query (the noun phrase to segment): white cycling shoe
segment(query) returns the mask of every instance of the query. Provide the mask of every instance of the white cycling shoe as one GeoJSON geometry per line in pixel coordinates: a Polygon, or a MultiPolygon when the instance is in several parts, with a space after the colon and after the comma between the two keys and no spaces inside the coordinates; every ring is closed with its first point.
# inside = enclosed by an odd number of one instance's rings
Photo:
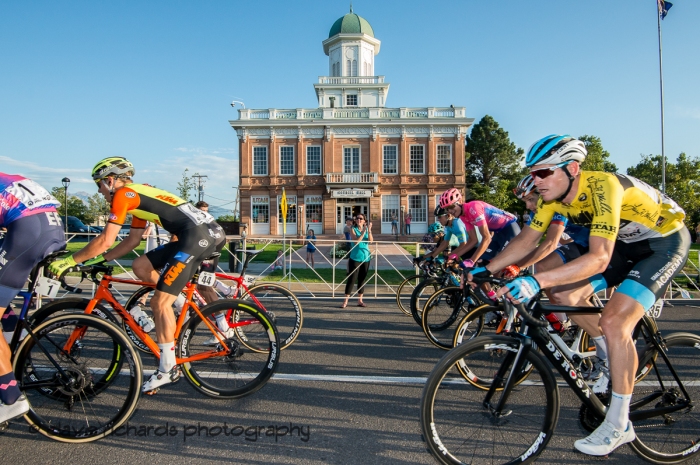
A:
{"type": "Polygon", "coordinates": [[[631,422],[628,421],[626,429],[624,431],[616,428],[611,422],[606,419],[591,435],[574,443],[574,447],[579,451],[586,454],[596,456],[603,456],[607,455],[618,447],[634,440],[636,436],[631,422]]]}
{"type": "Polygon", "coordinates": [[[22,394],[17,400],[16,402],[10,405],[4,404],[0,402],[0,423],[8,421],[23,415],[29,411],[30,407],[29,403],[24,394],[22,394]]]}
{"type": "Polygon", "coordinates": [[[159,370],[156,370],[147,381],[143,383],[142,392],[147,395],[153,395],[157,393],[161,386],[175,382],[179,380],[182,374],[179,366],[175,365],[169,372],[163,372],[159,370]]]}
{"type": "MultiPolygon", "coordinates": [[[[225,339],[229,339],[235,337],[235,332],[234,328],[230,328],[225,331],[220,332],[220,337],[225,340],[225,339]]],[[[219,341],[213,334],[212,337],[209,339],[203,342],[202,344],[206,346],[213,346],[219,344],[219,341]]]]}

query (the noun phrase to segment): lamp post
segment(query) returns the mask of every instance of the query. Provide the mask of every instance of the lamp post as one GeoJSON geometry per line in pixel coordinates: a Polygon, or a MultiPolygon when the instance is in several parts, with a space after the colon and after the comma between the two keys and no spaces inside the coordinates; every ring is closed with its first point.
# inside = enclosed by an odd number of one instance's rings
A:
{"type": "Polygon", "coordinates": [[[68,177],[64,177],[61,182],[64,188],[65,213],[65,221],[64,228],[65,226],[65,231],[67,234],[68,224],[68,206],[67,189],[70,183],[70,179],[68,177]]]}

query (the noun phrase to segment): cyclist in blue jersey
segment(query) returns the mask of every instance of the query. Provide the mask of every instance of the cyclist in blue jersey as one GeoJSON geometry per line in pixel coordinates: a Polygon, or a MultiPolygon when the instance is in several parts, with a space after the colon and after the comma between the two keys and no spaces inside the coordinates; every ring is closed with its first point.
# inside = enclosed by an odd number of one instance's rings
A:
{"type": "MultiPolygon", "coordinates": [[[[8,306],[21,290],[34,266],[51,253],[66,248],[62,222],[55,208],[61,205],[48,191],[35,182],[22,176],[0,173],[0,227],[7,228],[7,234],[0,241],[0,317],[6,330],[10,330],[17,320],[16,315],[6,312],[8,306]]],[[[10,348],[5,339],[0,337],[0,423],[25,414],[30,408],[28,401],[21,391],[12,371],[10,348]]]]}
{"type": "MultiPolygon", "coordinates": [[[[461,246],[467,243],[468,239],[468,235],[465,227],[461,220],[452,216],[446,209],[438,206],[433,213],[444,228],[444,237],[442,242],[430,253],[424,256],[425,259],[433,258],[437,257],[450,246],[453,245],[453,241],[456,239],[457,247],[461,246]]],[[[463,254],[470,257],[475,249],[473,249],[463,254]]]]}

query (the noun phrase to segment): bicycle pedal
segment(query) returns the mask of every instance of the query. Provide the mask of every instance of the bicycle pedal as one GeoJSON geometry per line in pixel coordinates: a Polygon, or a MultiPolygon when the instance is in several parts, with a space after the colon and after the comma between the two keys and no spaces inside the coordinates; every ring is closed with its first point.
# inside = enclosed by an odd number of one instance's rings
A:
{"type": "Polygon", "coordinates": [[[4,433],[8,428],[9,426],[9,421],[5,421],[5,422],[0,423],[0,434],[4,433]]]}
{"type": "Polygon", "coordinates": [[[143,392],[144,395],[152,396],[156,394],[157,394],[160,389],[160,387],[154,389],[149,391],[143,392]]]}

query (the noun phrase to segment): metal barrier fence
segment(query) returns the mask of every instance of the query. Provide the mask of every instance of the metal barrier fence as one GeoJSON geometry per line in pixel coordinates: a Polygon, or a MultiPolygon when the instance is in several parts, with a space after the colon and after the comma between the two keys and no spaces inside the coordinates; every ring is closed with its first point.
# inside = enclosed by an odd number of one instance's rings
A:
{"type": "MultiPolygon", "coordinates": [[[[285,286],[301,298],[328,297],[344,297],[348,273],[347,251],[343,248],[348,241],[344,240],[316,238],[313,266],[307,259],[306,240],[301,238],[249,238],[237,242],[235,250],[231,246],[235,241],[228,242],[224,248],[229,258],[230,270],[225,270],[225,254],[219,264],[219,271],[239,274],[243,257],[239,250],[253,247],[266,253],[260,253],[251,259],[245,274],[259,281],[274,282],[285,286]]],[[[411,261],[425,251],[425,243],[417,242],[374,241],[368,244],[371,254],[370,267],[365,282],[365,296],[394,299],[399,285],[405,278],[418,274],[411,261]]],[[[670,285],[666,295],[667,299],[691,299],[691,293],[679,284],[679,277],[684,277],[692,291],[700,293],[700,251],[692,249],[688,262],[677,278],[670,285]]],[[[122,260],[112,262],[126,276],[136,279],[130,270],[131,260],[122,260]]],[[[82,234],[66,233],[67,242],[74,241],[83,236],[96,236],[96,234],[82,234]]],[[[357,295],[357,287],[353,288],[351,295],[357,295]]],[[[608,298],[607,291],[603,292],[602,298],[608,298]]]]}

